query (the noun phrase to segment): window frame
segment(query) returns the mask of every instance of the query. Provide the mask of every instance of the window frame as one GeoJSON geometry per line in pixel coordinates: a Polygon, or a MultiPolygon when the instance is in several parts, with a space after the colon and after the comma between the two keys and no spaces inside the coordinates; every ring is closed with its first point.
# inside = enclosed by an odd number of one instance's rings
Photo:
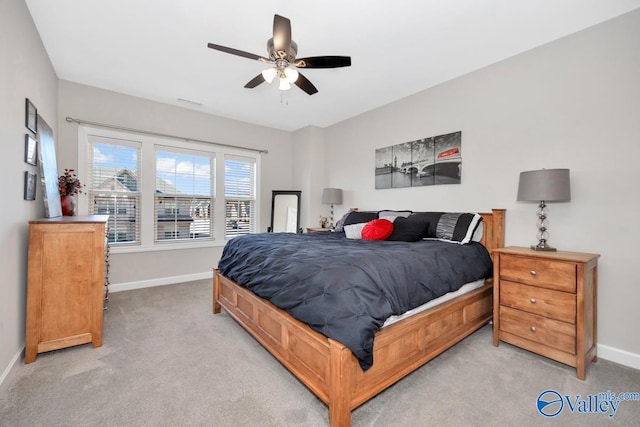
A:
{"type": "MultiPolygon", "coordinates": [[[[141,170],[140,240],[140,244],[111,245],[111,253],[120,253],[146,252],[222,246],[226,245],[225,233],[224,162],[225,156],[243,157],[255,159],[255,205],[254,230],[260,230],[260,170],[261,156],[259,152],[239,149],[207,143],[127,131],[103,128],[80,123],[78,127],[78,163],[77,174],[81,182],[88,182],[88,149],[91,137],[101,137],[141,143],[141,170]],[[213,198],[215,202],[213,211],[214,233],[211,239],[190,239],[171,241],[155,241],[155,216],[154,212],[155,200],[156,148],[162,149],[162,145],[177,150],[181,150],[213,153],[215,157],[215,185],[212,189],[213,198]]],[[[81,194],[78,201],[78,214],[88,215],[89,210],[87,194],[81,194]]]]}
{"type": "MultiPolygon", "coordinates": [[[[162,196],[156,191],[154,194],[154,226],[156,227],[154,233],[155,244],[166,244],[192,242],[216,239],[216,229],[215,204],[217,199],[216,186],[216,171],[219,153],[217,151],[185,149],[178,149],[172,146],[167,146],[156,144],[154,147],[155,154],[154,171],[156,175],[156,182],[160,179],[157,175],[158,171],[158,159],[159,153],[167,154],[172,153],[180,155],[195,156],[206,158],[209,160],[209,178],[210,184],[209,195],[199,194],[181,194],[177,193],[173,194],[169,193],[165,194],[166,200],[169,204],[164,206],[165,211],[163,215],[179,215],[182,204],[189,199],[197,199],[210,200],[210,207],[213,203],[213,215],[209,215],[209,236],[196,238],[188,237],[180,238],[180,231],[173,230],[170,234],[165,231],[160,231],[160,224],[158,220],[159,207],[158,206],[158,199],[162,196]],[[158,237],[162,232],[165,236],[165,238],[158,237]]],[[[189,217],[192,221],[196,219],[189,217]]],[[[208,212],[212,212],[211,207],[208,212]]]]}

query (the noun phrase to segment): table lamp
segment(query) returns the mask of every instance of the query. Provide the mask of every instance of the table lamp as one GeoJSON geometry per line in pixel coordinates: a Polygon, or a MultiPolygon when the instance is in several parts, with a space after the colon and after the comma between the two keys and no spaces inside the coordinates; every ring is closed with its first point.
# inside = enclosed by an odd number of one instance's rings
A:
{"type": "Polygon", "coordinates": [[[539,202],[537,214],[538,218],[538,232],[537,237],[539,241],[537,245],[531,247],[531,249],[542,251],[556,251],[556,249],[548,245],[548,230],[546,204],[548,202],[567,202],[571,200],[570,185],[570,173],[569,169],[543,169],[539,170],[520,172],[517,201],[530,201],[539,202]]]}
{"type": "Polygon", "coordinates": [[[334,225],[333,219],[334,209],[334,205],[338,205],[342,204],[342,189],[334,188],[324,188],[322,198],[322,204],[327,204],[331,205],[330,210],[330,221],[329,228],[333,229],[334,225]]]}

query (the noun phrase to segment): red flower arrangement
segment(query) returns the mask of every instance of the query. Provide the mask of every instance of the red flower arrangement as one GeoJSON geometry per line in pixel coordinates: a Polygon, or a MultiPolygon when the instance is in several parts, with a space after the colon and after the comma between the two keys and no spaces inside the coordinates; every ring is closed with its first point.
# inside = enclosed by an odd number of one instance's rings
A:
{"type": "Polygon", "coordinates": [[[77,177],[74,169],[65,169],[64,174],[60,176],[58,180],[58,184],[59,192],[61,196],[70,195],[76,195],[82,193],[82,189],[84,186],[77,177]]]}

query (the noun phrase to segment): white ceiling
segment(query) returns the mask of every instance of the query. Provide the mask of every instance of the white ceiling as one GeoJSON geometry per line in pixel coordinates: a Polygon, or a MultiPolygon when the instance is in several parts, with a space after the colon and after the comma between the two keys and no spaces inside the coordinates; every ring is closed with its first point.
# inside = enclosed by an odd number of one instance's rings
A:
{"type": "Polygon", "coordinates": [[[236,1],[194,0],[26,0],[58,78],[226,117],[286,130],[294,130],[310,125],[325,127],[614,17],[640,7],[640,0],[446,0],[344,1],[258,0],[236,1]],[[298,43],[298,57],[329,55],[352,56],[352,66],[347,68],[302,70],[320,91],[311,97],[295,87],[286,92],[279,91],[276,82],[245,90],[244,85],[266,67],[262,63],[206,48],[208,41],[268,57],[265,44],[272,34],[273,17],[276,13],[291,19],[293,39],[298,43]],[[201,107],[183,102],[179,98],[198,101],[201,107]]]}

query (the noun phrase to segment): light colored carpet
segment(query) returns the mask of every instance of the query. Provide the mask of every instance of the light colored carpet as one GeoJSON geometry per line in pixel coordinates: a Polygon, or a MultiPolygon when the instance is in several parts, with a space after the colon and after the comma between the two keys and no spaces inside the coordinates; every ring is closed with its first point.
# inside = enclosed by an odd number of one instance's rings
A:
{"type": "MultiPolygon", "coordinates": [[[[0,392],[0,426],[324,426],[328,425],[327,407],[226,314],[213,315],[211,308],[211,281],[197,281],[182,284],[113,293],[104,320],[104,340],[102,348],[94,349],[88,345],[40,354],[33,364],[16,366],[0,392]]],[[[497,348],[492,346],[491,329],[488,325],[354,411],[352,417],[353,426],[535,426],[539,425],[588,426],[640,426],[640,401],[621,402],[613,419],[602,413],[571,413],[566,405],[558,417],[546,419],[536,411],[536,399],[543,390],[553,389],[572,398],[605,392],[640,392],[640,372],[602,359],[588,368],[586,381],[577,380],[574,369],[504,343],[497,348]]]]}

